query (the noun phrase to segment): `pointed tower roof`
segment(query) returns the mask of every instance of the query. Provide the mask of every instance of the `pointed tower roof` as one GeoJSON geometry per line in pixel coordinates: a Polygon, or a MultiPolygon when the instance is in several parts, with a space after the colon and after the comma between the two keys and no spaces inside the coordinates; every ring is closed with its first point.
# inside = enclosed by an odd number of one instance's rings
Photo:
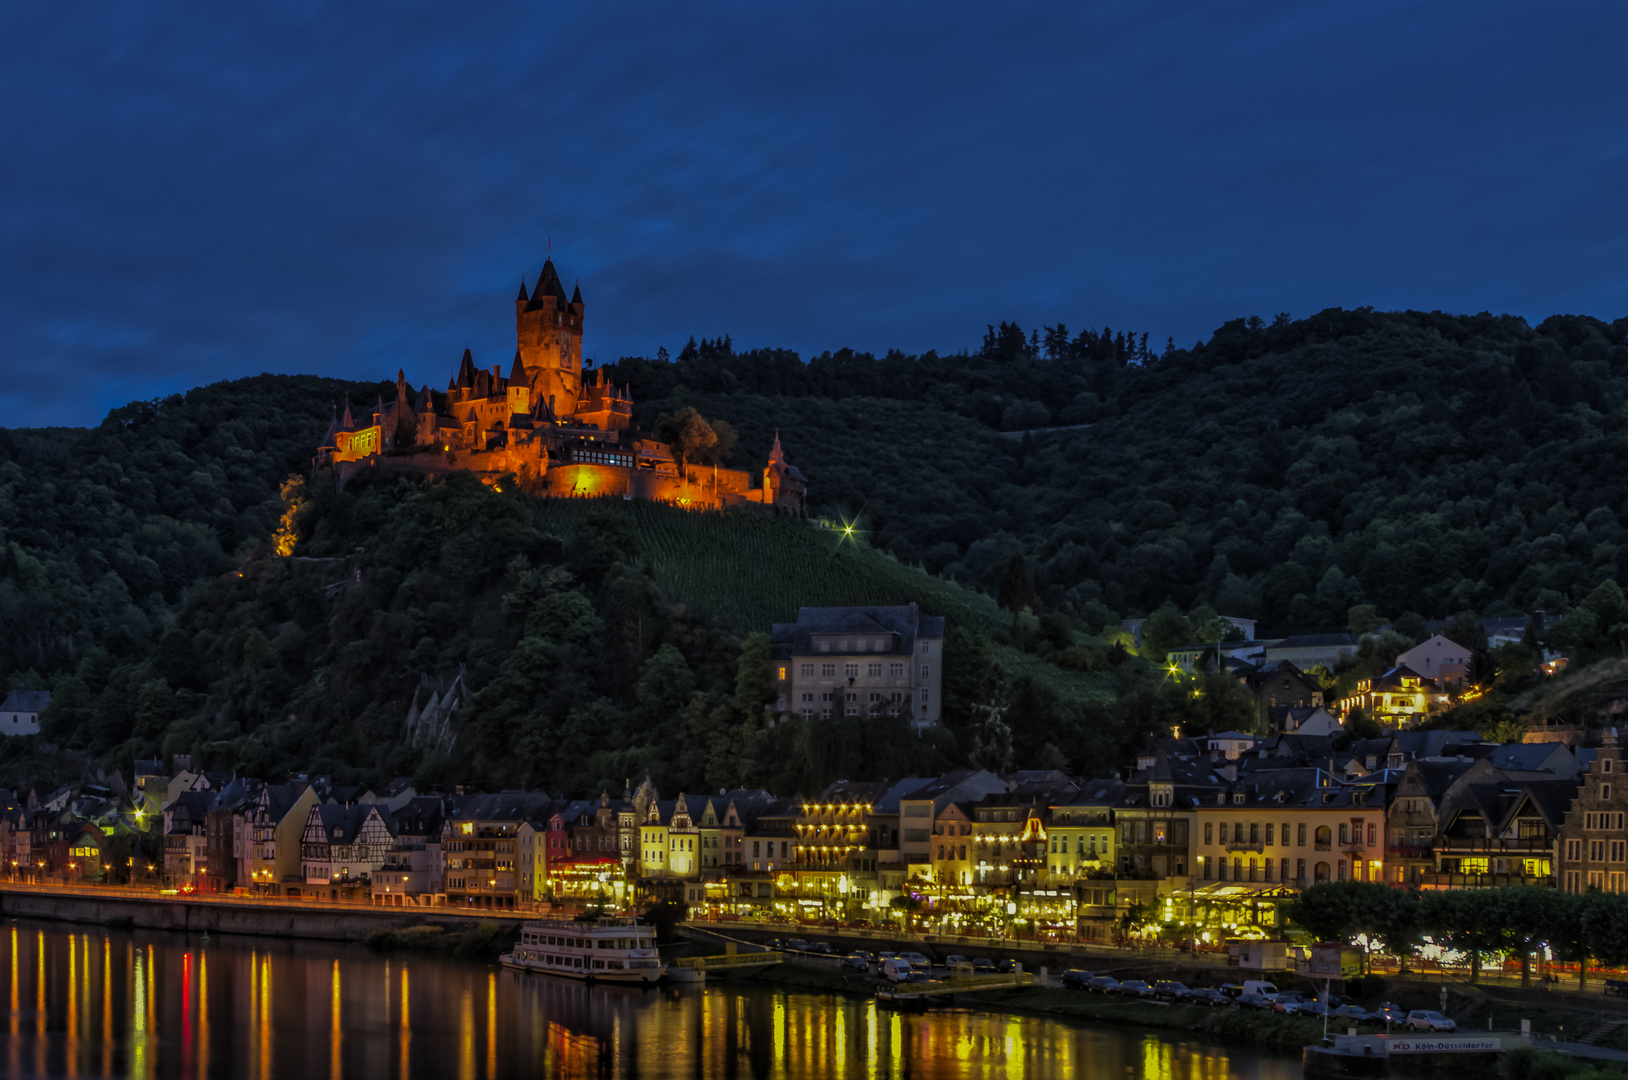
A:
{"type": "Polygon", "coordinates": [[[351,409],[347,395],[346,406],[341,423],[340,431],[353,432],[356,428],[351,409]]]}
{"type": "Polygon", "coordinates": [[[580,282],[574,284],[574,289],[571,301],[572,304],[578,304],[583,302],[580,290],[580,282]]]}
{"type": "Polygon", "coordinates": [[[540,306],[545,298],[552,296],[562,305],[566,302],[563,287],[551,258],[545,263],[532,294],[530,302],[532,306],[540,306]]]}
{"type": "Polygon", "coordinates": [[[529,298],[523,275],[522,275],[519,288],[519,294],[516,301],[522,303],[527,302],[529,298]]]}
{"type": "Polygon", "coordinates": [[[785,460],[782,449],[778,429],[775,432],[774,442],[768,459],[771,464],[783,464],[785,460]]]}
{"type": "Polygon", "coordinates": [[[508,380],[511,385],[516,385],[523,384],[526,380],[524,367],[522,361],[520,352],[517,350],[514,356],[513,362],[508,380]]]}
{"type": "Polygon", "coordinates": [[[465,348],[456,378],[456,386],[463,388],[474,388],[475,371],[471,351],[465,348]]]}
{"type": "Polygon", "coordinates": [[[427,382],[418,393],[417,399],[413,410],[418,413],[425,413],[433,411],[433,400],[430,389],[427,382]]]}

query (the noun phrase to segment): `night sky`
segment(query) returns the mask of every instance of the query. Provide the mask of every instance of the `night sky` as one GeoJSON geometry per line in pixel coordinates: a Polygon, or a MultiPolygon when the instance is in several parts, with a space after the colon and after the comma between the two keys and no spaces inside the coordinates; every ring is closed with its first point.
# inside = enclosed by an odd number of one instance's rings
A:
{"type": "Polygon", "coordinates": [[[96,423],[112,405],[266,370],[445,383],[465,345],[486,365],[513,357],[512,300],[521,274],[533,282],[549,241],[567,288],[580,279],[587,307],[586,355],[603,360],[729,333],[738,347],[975,349],[988,322],[1104,324],[1190,345],[1229,318],[1358,306],[1624,317],[1628,305],[1628,4],[949,4],[858,4],[267,4],[4,4],[0,25],[0,426],[96,423]]]}

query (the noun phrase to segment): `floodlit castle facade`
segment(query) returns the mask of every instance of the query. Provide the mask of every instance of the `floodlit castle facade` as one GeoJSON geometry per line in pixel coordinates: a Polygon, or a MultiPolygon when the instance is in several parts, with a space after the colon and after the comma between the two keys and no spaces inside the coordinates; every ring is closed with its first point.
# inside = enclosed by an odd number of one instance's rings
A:
{"type": "Polygon", "coordinates": [[[336,413],[313,464],[335,468],[339,484],[367,468],[420,473],[475,472],[491,484],[510,474],[525,489],[555,496],[617,496],[658,500],[697,510],[747,506],[792,516],[803,516],[807,481],[785,458],[777,435],[768,461],[761,472],[691,464],[681,467],[666,443],[645,436],[632,425],[632,398],[599,370],[584,371],[582,343],[585,306],[578,286],[568,300],[551,258],[529,294],[523,281],[515,303],[517,350],[506,377],[500,365],[478,367],[467,349],[444,394],[434,394],[428,385],[415,391],[399,371],[394,400],[379,399],[371,411],[356,416],[347,400],[343,414],[336,413]]]}

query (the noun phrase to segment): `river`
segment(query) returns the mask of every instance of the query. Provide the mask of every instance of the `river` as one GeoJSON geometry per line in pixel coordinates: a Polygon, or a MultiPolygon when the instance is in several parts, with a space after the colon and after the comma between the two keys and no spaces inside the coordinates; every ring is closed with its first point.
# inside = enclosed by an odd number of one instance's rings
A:
{"type": "Polygon", "coordinates": [[[0,1069],[5,1076],[298,1078],[374,1077],[474,1080],[504,1077],[694,1078],[700,1080],[786,1077],[955,1078],[1143,1077],[1158,1080],[1298,1079],[1299,1061],[1161,1033],[957,1009],[907,1015],[879,1010],[868,1000],[740,982],[653,990],[601,987],[422,954],[377,955],[361,947],[274,938],[194,936],[9,919],[0,925],[0,973],[10,1018],[0,1036],[0,1069]]]}

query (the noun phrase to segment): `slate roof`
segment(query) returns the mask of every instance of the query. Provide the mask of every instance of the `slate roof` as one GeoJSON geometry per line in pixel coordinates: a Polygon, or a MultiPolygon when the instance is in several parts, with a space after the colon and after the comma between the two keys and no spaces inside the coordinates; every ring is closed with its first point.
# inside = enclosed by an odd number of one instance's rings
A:
{"type": "Polygon", "coordinates": [[[772,624],[771,637],[777,656],[794,656],[813,655],[812,635],[852,634],[857,636],[890,635],[898,638],[897,653],[914,654],[917,637],[943,638],[944,618],[920,615],[918,606],[913,603],[908,605],[836,607],[800,607],[797,622],[772,624]]]}
{"type": "Polygon", "coordinates": [[[1288,649],[1346,646],[1355,647],[1358,642],[1347,632],[1333,633],[1296,635],[1282,639],[1270,647],[1277,650],[1288,649]]]}
{"type": "Polygon", "coordinates": [[[0,712],[38,712],[43,710],[51,701],[51,692],[42,690],[13,690],[0,705],[0,712]]]}
{"type": "MultiPolygon", "coordinates": [[[[472,796],[450,816],[470,821],[514,821],[545,819],[550,816],[551,797],[542,792],[503,791],[498,793],[472,796]]],[[[598,810],[598,801],[587,800],[591,808],[590,815],[598,810]]]]}

